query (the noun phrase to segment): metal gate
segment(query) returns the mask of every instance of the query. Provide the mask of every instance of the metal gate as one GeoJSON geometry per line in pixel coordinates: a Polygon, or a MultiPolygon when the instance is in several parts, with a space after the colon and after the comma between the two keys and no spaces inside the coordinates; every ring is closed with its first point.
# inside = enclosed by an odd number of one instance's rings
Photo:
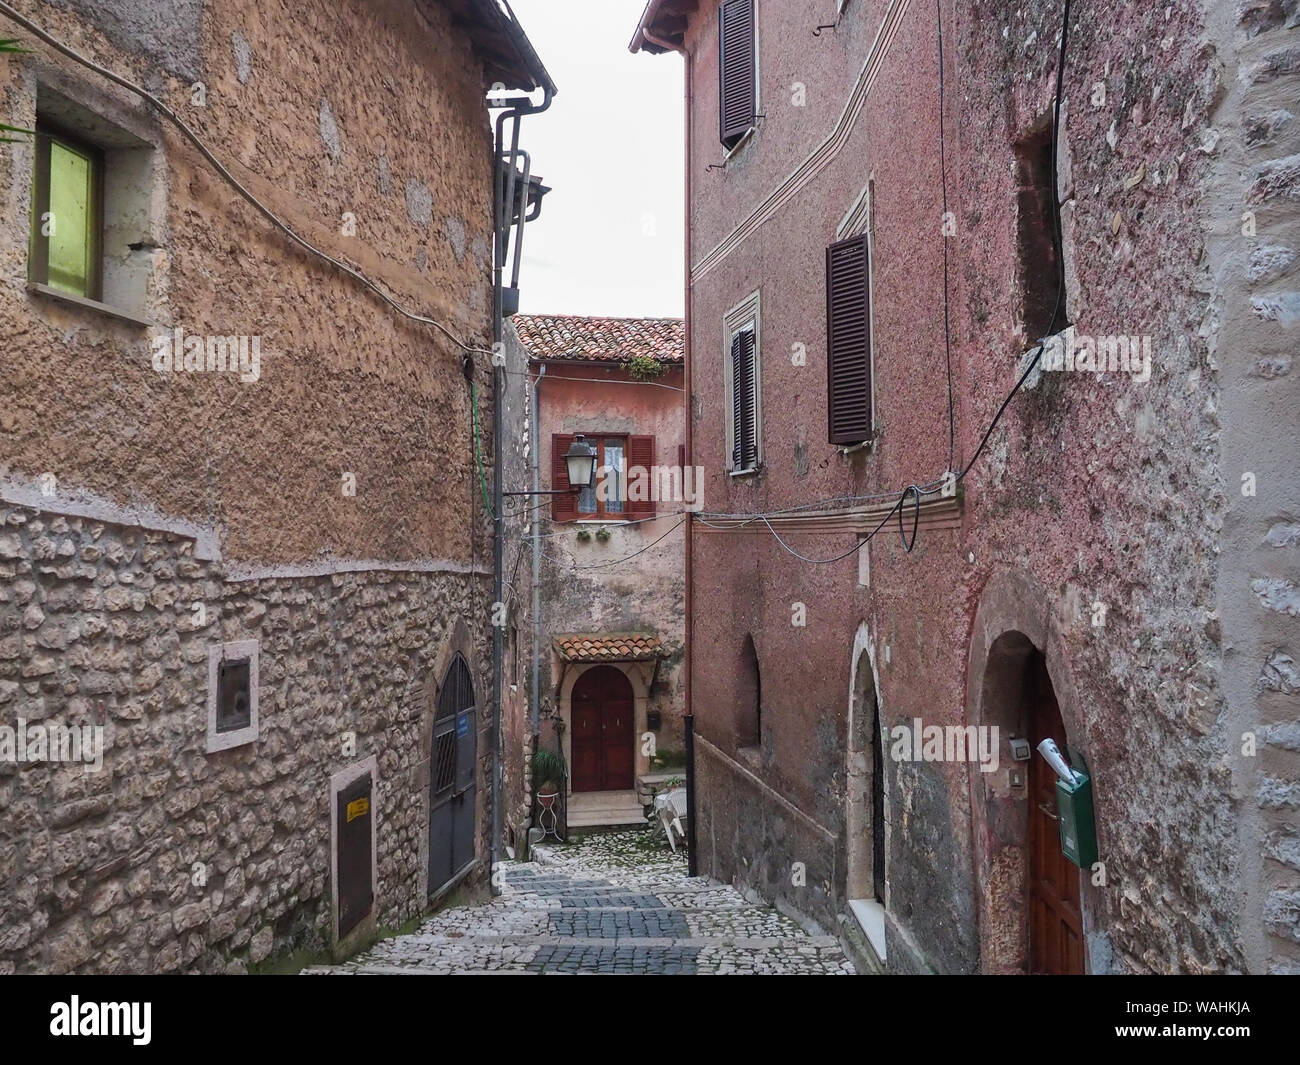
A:
{"type": "Polygon", "coordinates": [[[430,768],[429,866],[428,873],[429,895],[436,893],[474,859],[476,804],[476,754],[477,718],[472,678],[464,658],[458,653],[448,668],[440,690],[435,721],[430,768]]]}

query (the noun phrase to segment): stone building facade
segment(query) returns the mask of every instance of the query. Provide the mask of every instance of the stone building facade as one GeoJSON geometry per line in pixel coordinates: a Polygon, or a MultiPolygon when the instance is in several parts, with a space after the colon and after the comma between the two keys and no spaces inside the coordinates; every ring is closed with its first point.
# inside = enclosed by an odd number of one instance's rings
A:
{"type": "Polygon", "coordinates": [[[688,232],[687,386],[693,399],[687,462],[705,466],[708,506],[687,532],[689,704],[698,732],[694,815],[700,870],[738,883],[853,944],[864,967],[891,971],[1290,972],[1300,955],[1296,893],[1296,518],[1300,502],[1287,418],[1295,406],[1296,244],[1295,4],[1074,5],[1064,54],[1059,136],[1052,137],[1064,4],[834,0],[651,0],[631,48],[686,55],[688,232]],[[855,243],[865,265],[869,428],[857,442],[828,442],[828,256],[855,243]],[[1084,870],[1063,866],[1039,754],[1024,762],[1010,741],[1055,738],[1093,782],[1098,857],[1084,870]],[[748,332],[756,352],[758,459],[736,464],[735,338],[748,332]],[[997,738],[985,764],[897,741],[917,730],[975,728],[997,738]],[[1118,338],[1151,366],[1059,369],[1050,352],[1115,351],[1118,338]]]}
{"type": "Polygon", "coordinates": [[[601,470],[619,469],[626,482],[621,501],[605,506],[591,492],[581,500],[536,498],[530,505],[539,547],[537,556],[538,742],[563,754],[569,766],[568,826],[645,822],[641,805],[655,783],[682,776],[684,576],[681,526],[687,503],[655,485],[644,505],[639,501],[642,480],[666,471],[668,488],[681,466],[685,418],[682,379],[682,323],[680,319],[620,319],[585,316],[519,314],[513,320],[527,364],[527,387],[536,411],[538,483],[543,490],[567,490],[562,458],[576,434],[601,449],[601,470]],[[621,765],[619,779],[590,776],[574,759],[573,698],[600,677],[629,699],[629,726],[616,742],[627,751],[606,753],[621,765]]]}
{"type": "Polygon", "coordinates": [[[491,460],[493,144],[485,91],[494,84],[529,92],[550,80],[518,25],[497,4],[468,0],[270,6],[233,0],[185,4],[15,3],[47,36],[153,94],[183,121],[251,195],[304,239],[456,336],[407,318],[348,274],[304,250],[241,197],[161,113],[20,25],[0,27],[32,53],[0,58],[2,119],[72,143],[100,168],[101,284],[75,293],[32,276],[34,177],[42,140],[21,139],[0,151],[0,326],[11,355],[0,374],[0,810],[0,972],[237,971],[294,950],[341,952],[424,911],[431,895],[458,882],[485,885],[491,779],[491,528],[479,489],[469,377],[475,379],[483,463],[491,460]],[[57,726],[102,730],[99,765],[43,759],[26,741],[57,726]],[[466,812],[444,831],[437,814],[452,791],[466,812]],[[213,355],[242,349],[245,363],[220,371],[213,355]],[[454,747],[455,787],[434,782],[454,747]]]}

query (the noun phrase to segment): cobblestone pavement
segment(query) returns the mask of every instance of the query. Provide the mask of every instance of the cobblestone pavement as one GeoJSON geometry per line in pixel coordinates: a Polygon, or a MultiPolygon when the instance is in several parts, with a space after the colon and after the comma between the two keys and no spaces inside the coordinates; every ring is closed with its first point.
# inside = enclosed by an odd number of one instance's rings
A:
{"type": "Polygon", "coordinates": [[[735,889],[706,878],[688,878],[685,860],[644,831],[593,834],[572,845],[535,849],[535,862],[506,864],[503,893],[486,904],[447,909],[432,916],[417,931],[380,942],[369,951],[339,965],[311,967],[303,971],[316,974],[533,973],[678,974],[843,974],[855,971],[833,938],[812,936],[770,907],[751,904],[735,889]]]}

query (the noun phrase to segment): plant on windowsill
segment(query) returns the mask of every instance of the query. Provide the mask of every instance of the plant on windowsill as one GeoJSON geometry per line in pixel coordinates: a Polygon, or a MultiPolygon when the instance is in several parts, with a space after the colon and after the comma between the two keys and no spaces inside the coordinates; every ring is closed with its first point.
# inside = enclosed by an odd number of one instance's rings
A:
{"type": "Polygon", "coordinates": [[[591,532],[587,529],[580,529],[577,534],[577,538],[579,542],[586,543],[591,540],[591,532]]]}
{"type": "Polygon", "coordinates": [[[564,761],[558,753],[545,748],[540,748],[533,754],[532,765],[533,778],[536,788],[538,801],[542,807],[549,809],[554,807],[559,794],[559,789],[566,774],[564,761]]]}
{"type": "Polygon", "coordinates": [[[622,363],[623,368],[633,379],[643,381],[657,379],[667,372],[667,365],[647,355],[634,355],[622,363]]]}
{"type": "Polygon", "coordinates": [[[596,538],[599,542],[604,543],[609,541],[611,535],[607,528],[601,527],[596,533],[596,538]]]}

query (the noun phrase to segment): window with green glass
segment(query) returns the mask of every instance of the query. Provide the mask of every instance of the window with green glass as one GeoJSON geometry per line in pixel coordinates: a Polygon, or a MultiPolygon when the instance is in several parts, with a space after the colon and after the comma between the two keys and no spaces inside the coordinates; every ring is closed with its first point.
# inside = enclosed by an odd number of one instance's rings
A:
{"type": "Polygon", "coordinates": [[[59,291],[96,300],[101,299],[102,155],[95,149],[38,124],[32,208],[29,279],[59,291]]]}

